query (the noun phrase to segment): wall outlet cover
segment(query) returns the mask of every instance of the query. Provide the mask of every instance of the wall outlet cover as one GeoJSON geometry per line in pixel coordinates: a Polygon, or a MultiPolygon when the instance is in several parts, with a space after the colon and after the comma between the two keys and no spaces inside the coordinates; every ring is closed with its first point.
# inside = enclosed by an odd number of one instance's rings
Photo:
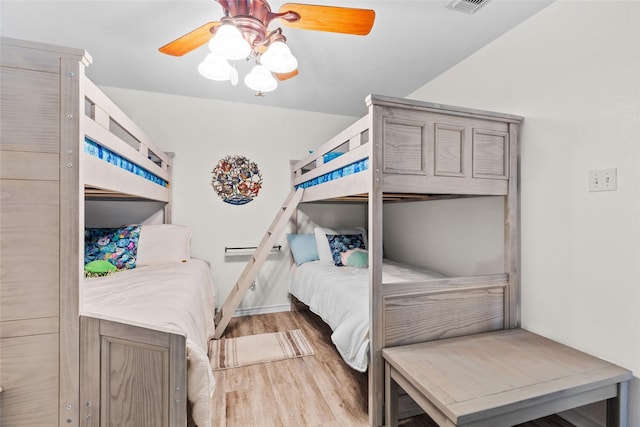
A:
{"type": "Polygon", "coordinates": [[[617,190],[617,169],[615,168],[607,169],[595,170],[589,171],[589,192],[609,191],[613,191],[617,190]]]}

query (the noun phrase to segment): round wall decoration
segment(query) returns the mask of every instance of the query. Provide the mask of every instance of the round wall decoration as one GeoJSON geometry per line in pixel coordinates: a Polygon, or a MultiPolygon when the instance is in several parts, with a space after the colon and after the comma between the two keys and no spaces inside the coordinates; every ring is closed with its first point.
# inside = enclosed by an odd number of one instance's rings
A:
{"type": "Polygon", "coordinates": [[[243,205],[253,200],[258,194],[262,186],[262,176],[256,163],[249,160],[247,157],[239,155],[229,155],[218,161],[212,172],[212,185],[216,193],[224,202],[235,205],[243,205]]]}

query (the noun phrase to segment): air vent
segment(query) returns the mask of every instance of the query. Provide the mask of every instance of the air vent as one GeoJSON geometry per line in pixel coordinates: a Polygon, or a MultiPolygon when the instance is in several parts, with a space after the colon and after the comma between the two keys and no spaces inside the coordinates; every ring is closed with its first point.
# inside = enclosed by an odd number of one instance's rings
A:
{"type": "Polygon", "coordinates": [[[447,5],[448,8],[456,10],[470,14],[472,14],[476,11],[482,6],[490,0],[451,0],[447,5]]]}

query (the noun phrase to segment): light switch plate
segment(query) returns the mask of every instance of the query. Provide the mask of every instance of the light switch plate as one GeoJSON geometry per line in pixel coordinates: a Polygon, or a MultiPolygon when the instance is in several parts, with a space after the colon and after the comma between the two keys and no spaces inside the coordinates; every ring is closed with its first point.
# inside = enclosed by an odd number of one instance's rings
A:
{"type": "Polygon", "coordinates": [[[589,172],[589,192],[609,191],[613,191],[617,190],[617,168],[612,168],[608,169],[594,170],[589,172]]]}

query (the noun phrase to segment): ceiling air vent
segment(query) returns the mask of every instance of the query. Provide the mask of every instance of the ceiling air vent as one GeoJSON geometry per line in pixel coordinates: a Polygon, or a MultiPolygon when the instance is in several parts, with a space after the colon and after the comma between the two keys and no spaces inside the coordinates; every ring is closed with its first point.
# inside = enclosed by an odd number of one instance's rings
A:
{"type": "Polygon", "coordinates": [[[447,5],[448,8],[464,12],[469,14],[473,14],[478,9],[490,0],[451,0],[447,5]]]}

